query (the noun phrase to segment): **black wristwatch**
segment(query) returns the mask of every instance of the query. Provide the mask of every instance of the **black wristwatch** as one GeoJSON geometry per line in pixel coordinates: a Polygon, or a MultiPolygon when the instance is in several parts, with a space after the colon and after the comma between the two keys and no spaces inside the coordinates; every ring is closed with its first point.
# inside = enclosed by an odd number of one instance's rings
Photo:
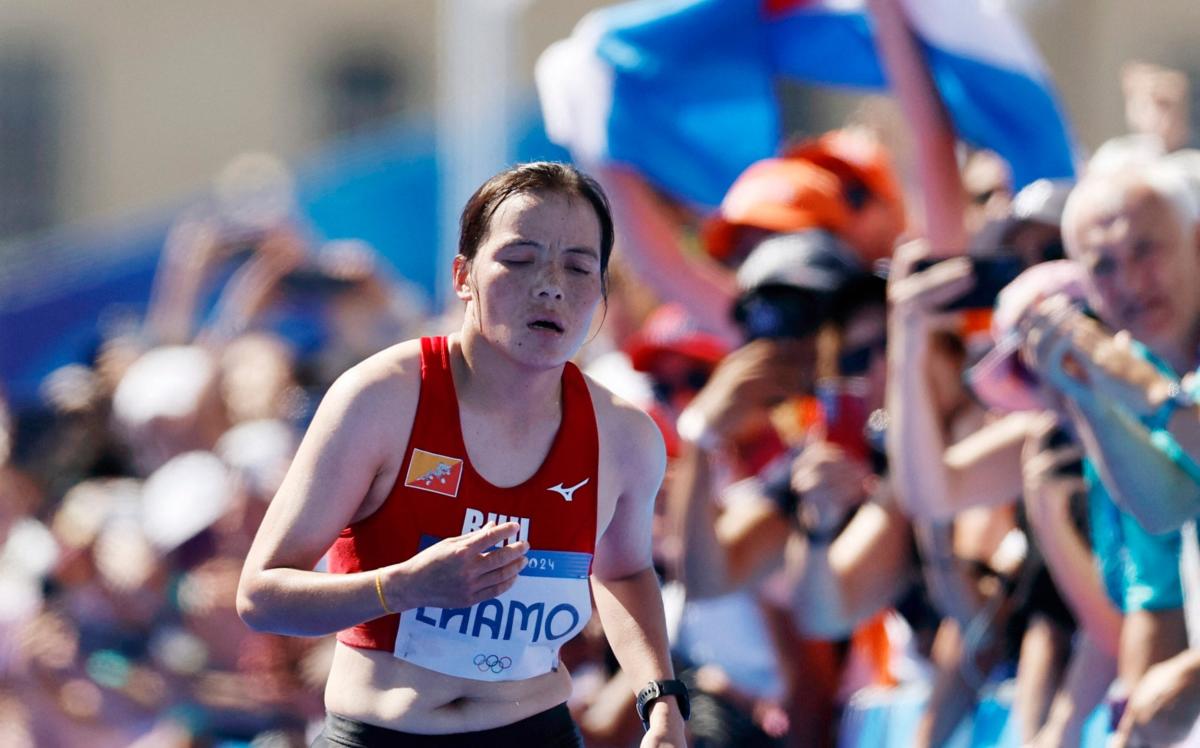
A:
{"type": "Polygon", "coordinates": [[[683,719],[686,721],[690,715],[690,702],[686,685],[682,681],[675,679],[669,680],[657,680],[649,682],[638,694],[636,704],[638,714],[642,721],[645,729],[649,728],[649,711],[653,702],[665,696],[675,696],[683,719]]]}

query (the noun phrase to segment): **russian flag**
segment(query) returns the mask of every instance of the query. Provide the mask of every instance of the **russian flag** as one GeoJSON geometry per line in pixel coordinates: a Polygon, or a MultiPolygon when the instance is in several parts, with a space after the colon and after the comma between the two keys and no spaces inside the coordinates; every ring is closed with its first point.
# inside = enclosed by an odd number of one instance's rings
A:
{"type": "MultiPolygon", "coordinates": [[[[630,164],[666,191],[700,206],[715,207],[734,178],[751,162],[775,154],[781,138],[775,86],[778,77],[871,91],[887,87],[863,0],[639,0],[588,13],[568,38],[549,47],[539,60],[535,74],[550,139],[570,149],[577,158],[630,164]]],[[[925,54],[931,75],[960,138],[997,152],[1010,163],[1016,189],[1038,178],[1058,178],[1074,176],[1074,145],[1039,53],[1016,20],[993,0],[903,0],[909,19],[925,54]]]]}

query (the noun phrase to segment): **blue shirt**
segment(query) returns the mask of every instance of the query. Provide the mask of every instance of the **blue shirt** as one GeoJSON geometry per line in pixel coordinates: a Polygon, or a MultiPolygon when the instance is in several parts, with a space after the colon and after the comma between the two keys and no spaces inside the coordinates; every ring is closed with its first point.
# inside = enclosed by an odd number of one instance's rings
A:
{"type": "MultiPolygon", "coordinates": [[[[1133,516],[1116,505],[1103,484],[1092,462],[1084,458],[1084,476],[1088,491],[1090,530],[1092,546],[1108,595],[1123,612],[1177,608],[1182,606],[1183,596],[1179,565],[1182,539],[1178,530],[1158,535],[1147,532],[1133,516]]],[[[1135,344],[1135,350],[1169,376],[1176,376],[1165,363],[1143,346],[1135,344]]],[[[1150,419],[1142,418],[1142,422],[1151,430],[1150,419]]]]}

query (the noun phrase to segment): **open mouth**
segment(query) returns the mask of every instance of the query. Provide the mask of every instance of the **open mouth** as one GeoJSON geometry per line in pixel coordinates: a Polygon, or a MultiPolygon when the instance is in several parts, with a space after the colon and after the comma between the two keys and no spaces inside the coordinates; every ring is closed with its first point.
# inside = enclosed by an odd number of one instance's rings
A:
{"type": "Polygon", "coordinates": [[[537,330],[542,330],[561,334],[564,331],[561,325],[551,320],[540,319],[529,323],[528,327],[537,330]]]}

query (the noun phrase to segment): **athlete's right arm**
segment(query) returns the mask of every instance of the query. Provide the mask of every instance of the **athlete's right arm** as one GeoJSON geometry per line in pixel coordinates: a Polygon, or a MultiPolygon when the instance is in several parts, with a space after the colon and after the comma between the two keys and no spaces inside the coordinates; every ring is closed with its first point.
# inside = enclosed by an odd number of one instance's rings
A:
{"type": "Polygon", "coordinates": [[[376,510],[393,486],[416,409],[419,387],[417,356],[400,354],[389,360],[375,356],[346,373],[331,387],[314,418],[250,548],[238,588],[237,609],[244,621],[257,630],[318,637],[385,615],[383,601],[392,613],[417,606],[464,607],[499,594],[512,585],[524,561],[525,543],[515,543],[495,551],[486,550],[501,539],[516,534],[520,526],[513,522],[445,540],[403,562],[355,574],[330,574],[311,571],[344,527],[376,510]]]}

